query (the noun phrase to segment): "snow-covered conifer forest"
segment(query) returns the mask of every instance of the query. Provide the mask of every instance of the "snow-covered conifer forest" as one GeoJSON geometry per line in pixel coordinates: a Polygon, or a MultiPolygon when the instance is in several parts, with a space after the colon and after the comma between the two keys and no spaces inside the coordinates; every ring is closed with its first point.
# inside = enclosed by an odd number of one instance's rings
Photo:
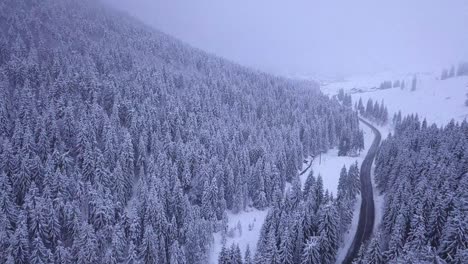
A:
{"type": "MultiPolygon", "coordinates": [[[[370,239],[363,242],[353,263],[465,263],[468,258],[468,125],[466,121],[434,125],[415,115],[396,114],[391,121],[384,100],[359,100],[342,90],[334,98],[322,93],[317,82],[290,79],[248,68],[193,47],[95,0],[0,0],[0,263],[19,264],[66,263],[145,263],[172,264],[213,263],[227,264],[300,263],[336,263],[350,246],[347,241],[359,216],[359,206],[369,188],[384,198],[382,219],[376,222],[370,239]],[[366,144],[361,117],[393,132],[376,147],[375,170],[360,164],[372,146],[366,144]],[[348,164],[328,163],[342,171],[333,176],[314,173],[313,160],[335,147],[339,157],[362,157],[348,164]],[[233,215],[243,217],[251,218],[247,226],[238,220],[234,228],[228,225],[233,215]],[[325,187],[323,177],[337,177],[336,191],[325,187]],[[364,185],[362,167],[373,177],[374,187],[364,185]],[[249,237],[250,244],[229,243],[229,237],[249,237]]],[[[467,72],[465,67],[442,71],[443,80],[454,78],[467,72]]],[[[416,94],[424,82],[414,76],[406,85],[416,94]]],[[[382,91],[403,85],[385,81],[379,86],[382,91]]]]}
{"type": "MultiPolygon", "coordinates": [[[[318,153],[338,144],[342,138],[351,138],[359,131],[357,115],[319,92],[314,83],[288,80],[251,70],[192,48],[135,20],[92,1],[59,0],[31,1],[3,0],[0,4],[0,263],[204,263],[211,245],[213,232],[221,230],[226,209],[237,212],[249,206],[261,209],[279,203],[286,182],[294,182],[304,158],[318,153]]],[[[321,212],[335,217],[334,205],[324,205],[321,212]]]]}

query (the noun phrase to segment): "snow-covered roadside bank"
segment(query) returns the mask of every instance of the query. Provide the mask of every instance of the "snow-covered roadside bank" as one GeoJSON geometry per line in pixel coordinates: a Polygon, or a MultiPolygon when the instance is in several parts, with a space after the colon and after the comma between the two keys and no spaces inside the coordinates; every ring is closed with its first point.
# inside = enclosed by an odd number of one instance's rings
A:
{"type": "MultiPolygon", "coordinates": [[[[337,253],[337,257],[335,263],[341,264],[344,259],[356,233],[359,220],[360,210],[362,200],[361,195],[358,195],[354,207],[352,220],[351,225],[349,229],[344,236],[344,243],[340,247],[337,253]]],[[[359,157],[358,164],[361,164],[369,149],[374,139],[374,135],[371,129],[366,125],[360,122],[360,127],[363,129],[364,133],[365,149],[361,153],[359,157]]],[[[374,193],[375,195],[375,185],[373,185],[374,193]]],[[[335,180],[338,182],[338,179],[335,180]]],[[[339,171],[338,176],[339,178],[339,171]]]]}
{"type": "Polygon", "coordinates": [[[357,195],[356,203],[355,203],[353,211],[353,215],[351,225],[349,229],[344,236],[343,240],[344,242],[339,248],[337,253],[337,257],[335,263],[337,264],[341,264],[344,259],[356,233],[357,228],[359,220],[359,213],[361,205],[362,200],[361,195],[357,195]]]}
{"type": "MultiPolygon", "coordinates": [[[[371,172],[371,178],[373,189],[373,194],[375,213],[375,218],[373,231],[377,230],[377,229],[381,222],[382,221],[384,205],[385,194],[382,194],[380,190],[377,187],[375,181],[375,177],[374,173],[375,169],[375,161],[372,165],[371,172]]],[[[382,137],[382,141],[386,139],[390,133],[393,133],[393,128],[392,126],[388,124],[384,126],[380,126],[375,124],[373,124],[375,128],[377,128],[380,132],[382,137]]]]}

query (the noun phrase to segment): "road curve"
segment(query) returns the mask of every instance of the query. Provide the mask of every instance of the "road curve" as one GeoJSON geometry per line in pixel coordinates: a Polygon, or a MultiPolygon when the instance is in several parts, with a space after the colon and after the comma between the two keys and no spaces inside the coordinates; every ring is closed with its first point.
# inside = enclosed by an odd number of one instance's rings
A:
{"type": "Polygon", "coordinates": [[[358,224],[355,236],[343,262],[343,264],[351,264],[354,258],[356,257],[361,246],[364,241],[368,240],[372,233],[375,217],[375,212],[373,196],[373,191],[371,179],[371,170],[372,164],[380,144],[381,138],[381,133],[372,125],[360,117],[361,122],[371,128],[375,136],[374,140],[361,166],[360,174],[361,188],[361,195],[362,199],[358,224]]]}

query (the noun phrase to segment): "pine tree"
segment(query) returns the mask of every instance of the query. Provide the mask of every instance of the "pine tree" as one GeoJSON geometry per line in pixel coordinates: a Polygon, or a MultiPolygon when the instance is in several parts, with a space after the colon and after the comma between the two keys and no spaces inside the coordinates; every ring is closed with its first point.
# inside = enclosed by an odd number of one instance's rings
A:
{"type": "Polygon", "coordinates": [[[180,264],[185,264],[186,262],[185,258],[185,254],[183,250],[177,241],[175,241],[172,245],[170,251],[170,256],[169,263],[180,264]]]}
{"type": "Polygon", "coordinates": [[[314,186],[314,192],[316,200],[317,205],[319,205],[323,203],[324,199],[324,192],[323,181],[321,175],[319,174],[317,178],[317,180],[314,186]]]}
{"type": "Polygon", "coordinates": [[[77,263],[94,263],[98,261],[98,253],[97,238],[94,230],[91,225],[86,223],[82,223],[79,230],[78,239],[74,245],[75,258],[77,263]]]}
{"type": "Polygon", "coordinates": [[[253,264],[252,257],[251,258],[251,253],[250,248],[248,243],[247,245],[244,258],[244,264],[253,264]]]}
{"type": "Polygon", "coordinates": [[[29,250],[30,250],[28,242],[28,235],[26,219],[25,213],[21,212],[18,217],[18,225],[12,237],[10,242],[10,246],[8,249],[9,254],[12,256],[16,263],[29,263],[29,250]]]}
{"type": "Polygon", "coordinates": [[[236,264],[242,264],[242,256],[238,245],[237,244],[235,245],[233,244],[232,243],[229,254],[231,256],[229,257],[230,261],[229,263],[236,264]]]}
{"type": "Polygon", "coordinates": [[[381,251],[381,237],[380,233],[377,233],[377,234],[373,236],[368,246],[365,261],[368,263],[380,264],[384,263],[383,255],[381,251]]]}
{"type": "Polygon", "coordinates": [[[447,69],[443,69],[443,71],[442,71],[440,79],[443,80],[447,79],[448,77],[448,73],[447,69]]]}
{"type": "Polygon", "coordinates": [[[364,113],[365,109],[362,101],[362,99],[360,96],[358,106],[357,108],[359,109],[357,109],[360,115],[364,115],[364,113]]]}
{"type": "Polygon", "coordinates": [[[452,65],[449,72],[447,77],[450,78],[454,77],[455,75],[455,67],[452,65]]]}
{"type": "Polygon", "coordinates": [[[158,241],[155,234],[152,226],[147,226],[144,233],[143,239],[140,246],[140,251],[139,249],[140,254],[139,258],[141,262],[146,263],[158,263],[158,259],[157,244],[158,241]]]}
{"type": "Polygon", "coordinates": [[[348,183],[350,191],[350,196],[351,194],[352,199],[354,199],[356,195],[360,193],[361,189],[360,172],[357,161],[354,164],[350,166],[348,175],[348,183]]]}
{"type": "Polygon", "coordinates": [[[281,239],[281,243],[279,249],[279,263],[284,264],[292,264],[293,262],[293,240],[292,242],[291,237],[288,226],[287,225],[284,230],[282,232],[281,239]]]}
{"type": "Polygon", "coordinates": [[[346,196],[346,186],[349,181],[348,180],[348,174],[347,170],[345,166],[343,166],[341,170],[340,175],[338,182],[337,192],[338,198],[346,196]]]}
{"type": "Polygon", "coordinates": [[[202,201],[202,211],[205,218],[210,220],[212,219],[216,219],[216,214],[215,210],[216,206],[216,199],[218,195],[218,190],[216,180],[216,178],[214,178],[210,181],[206,181],[204,187],[202,201]]]}
{"type": "Polygon", "coordinates": [[[307,198],[312,191],[313,193],[313,189],[315,184],[315,178],[313,174],[313,170],[310,170],[310,171],[305,181],[304,186],[303,193],[304,191],[304,197],[307,198]]]}
{"type": "Polygon", "coordinates": [[[264,253],[264,258],[262,263],[278,263],[279,261],[279,255],[277,245],[276,237],[274,232],[270,231],[269,235],[268,236],[267,247],[264,253]]]}
{"type": "Polygon", "coordinates": [[[455,256],[457,256],[457,252],[461,251],[468,248],[468,222],[466,213],[465,213],[458,208],[456,208],[449,216],[446,224],[443,231],[443,235],[441,239],[440,253],[446,261],[451,262],[455,260],[455,256]]]}
{"type": "Polygon", "coordinates": [[[321,256],[321,263],[334,263],[336,254],[338,247],[338,218],[336,210],[333,205],[327,205],[322,208],[320,215],[318,233],[320,236],[319,242],[320,246],[319,252],[321,256]]]}
{"type": "Polygon", "coordinates": [[[227,249],[223,244],[223,246],[220,253],[218,257],[218,264],[225,264],[230,263],[231,260],[230,259],[229,249],[227,249]]]}
{"type": "Polygon", "coordinates": [[[292,206],[295,207],[298,205],[303,198],[302,195],[303,197],[301,182],[298,175],[293,178],[292,186],[291,195],[290,197],[293,204],[292,206]]]}
{"type": "Polygon", "coordinates": [[[364,244],[366,243],[362,244],[358,252],[357,256],[353,259],[352,264],[365,264],[365,260],[366,244],[364,244]]]}
{"type": "Polygon", "coordinates": [[[312,237],[308,239],[304,248],[304,252],[302,256],[302,262],[300,263],[307,264],[318,264],[322,263],[321,260],[322,259],[319,252],[320,251],[319,238],[317,237],[312,237]]]}
{"type": "Polygon", "coordinates": [[[417,87],[417,78],[415,75],[412,80],[411,91],[415,91],[417,87]]]}
{"type": "Polygon", "coordinates": [[[55,263],[58,263],[69,264],[73,263],[72,258],[72,256],[69,250],[69,248],[63,246],[63,245],[60,240],[60,242],[59,242],[54,255],[55,259],[54,258],[55,263]]]}
{"type": "Polygon", "coordinates": [[[386,261],[387,260],[391,260],[395,259],[400,255],[403,248],[405,236],[406,224],[406,220],[404,215],[400,213],[397,217],[395,225],[391,234],[390,239],[388,246],[388,250],[384,253],[386,261]]]}

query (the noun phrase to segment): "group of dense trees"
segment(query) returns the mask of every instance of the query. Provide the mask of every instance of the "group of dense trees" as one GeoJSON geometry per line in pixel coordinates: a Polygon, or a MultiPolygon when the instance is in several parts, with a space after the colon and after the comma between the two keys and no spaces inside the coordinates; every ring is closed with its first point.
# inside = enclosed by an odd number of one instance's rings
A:
{"type": "MultiPolygon", "coordinates": [[[[468,76],[468,62],[463,62],[459,64],[456,71],[454,66],[451,66],[450,70],[444,69],[442,71],[440,79],[443,80],[459,76],[468,76]]],[[[468,92],[466,95],[465,106],[467,106],[468,108],[468,92]]]]}
{"type": "Polygon", "coordinates": [[[343,104],[343,106],[351,108],[352,106],[352,98],[350,94],[344,92],[344,89],[340,89],[337,95],[337,99],[343,104]]]}
{"type": "Polygon", "coordinates": [[[251,253],[249,247],[247,247],[244,258],[238,245],[236,245],[232,244],[230,248],[227,248],[223,245],[222,249],[218,258],[218,263],[221,264],[250,264],[254,262],[252,262],[251,253]]]}
{"type": "Polygon", "coordinates": [[[464,121],[460,124],[453,121],[443,127],[429,126],[425,120],[421,122],[417,116],[409,116],[402,119],[400,115],[395,117],[395,135],[391,135],[383,142],[376,159],[375,179],[379,189],[385,193],[385,202],[382,222],[378,230],[374,231],[374,236],[362,249],[355,263],[465,263],[468,258],[468,198],[467,194],[468,186],[468,122],[464,121]]]}
{"type": "MultiPolygon", "coordinates": [[[[364,149],[364,135],[363,131],[358,129],[353,133],[347,133],[342,136],[339,141],[338,148],[338,156],[353,156],[357,155],[360,151],[364,149]]],[[[350,94],[345,93],[343,89],[340,89],[338,94],[336,98],[337,98],[340,103],[347,108],[350,109],[352,108],[352,99],[350,94]]]]}
{"type": "Polygon", "coordinates": [[[375,102],[370,98],[368,99],[365,108],[361,97],[358,102],[355,106],[356,111],[358,111],[360,115],[378,124],[383,125],[387,124],[388,120],[388,112],[387,108],[382,101],[380,104],[376,101],[375,102]]]}
{"type": "Polygon", "coordinates": [[[455,70],[455,66],[452,65],[449,69],[443,69],[441,73],[440,80],[444,80],[458,76],[467,76],[468,74],[468,62],[461,62],[455,70]]]}
{"type": "Polygon", "coordinates": [[[403,80],[398,80],[394,81],[392,86],[394,87],[392,88],[398,88],[398,87],[402,89],[406,88],[405,87],[405,81],[403,80]]]}
{"type": "MultiPolygon", "coordinates": [[[[269,229],[283,207],[306,220],[302,207],[314,213],[307,215],[308,229],[297,233],[307,238],[316,234],[321,239],[336,234],[338,200],[319,191],[301,194],[296,172],[302,165],[303,158],[329,149],[345,138],[353,138],[359,131],[357,115],[314,89],[313,84],[288,80],[253,71],[199,51],[90,0],[61,0],[29,1],[3,0],[0,6],[0,263],[204,263],[212,240],[212,232],[220,229],[225,210],[239,211],[250,205],[260,209],[270,206],[274,208],[264,228],[263,239],[280,239],[269,229]],[[283,204],[281,197],[287,181],[293,181],[295,188],[283,204]]],[[[326,243],[318,242],[321,252],[330,258],[338,242],[337,236],[326,243]]],[[[261,252],[268,252],[269,244],[260,244],[261,252]]],[[[304,238],[297,250],[302,257],[304,238]]],[[[300,225],[291,219],[291,229],[300,225]]]]}
{"type": "Polygon", "coordinates": [[[282,198],[280,191],[275,197],[275,202],[266,219],[261,231],[261,235],[257,245],[257,251],[254,259],[255,263],[334,263],[338,248],[343,242],[343,236],[349,228],[353,217],[353,210],[357,195],[360,191],[359,170],[357,163],[350,166],[349,171],[344,167],[341,171],[336,199],[328,190],[324,190],[322,179],[319,174],[316,179],[312,172],[308,175],[303,190],[298,176],[293,182],[292,186],[282,198]]]}
{"type": "Polygon", "coordinates": [[[468,62],[463,62],[459,63],[459,64],[457,68],[457,76],[468,76],[468,62]]]}
{"type": "Polygon", "coordinates": [[[379,85],[379,89],[383,90],[384,89],[389,89],[394,87],[398,87],[400,86],[399,81],[395,81],[393,84],[392,81],[384,81],[379,85]]]}
{"type": "Polygon", "coordinates": [[[377,89],[381,90],[394,88],[398,88],[405,89],[405,80],[403,79],[401,80],[393,80],[395,81],[387,80],[381,82],[379,86],[374,86],[373,88],[374,90],[377,89]]]}
{"type": "Polygon", "coordinates": [[[456,76],[455,67],[453,65],[449,68],[451,69],[443,69],[440,77],[440,80],[444,80],[455,77],[456,76]]]}

